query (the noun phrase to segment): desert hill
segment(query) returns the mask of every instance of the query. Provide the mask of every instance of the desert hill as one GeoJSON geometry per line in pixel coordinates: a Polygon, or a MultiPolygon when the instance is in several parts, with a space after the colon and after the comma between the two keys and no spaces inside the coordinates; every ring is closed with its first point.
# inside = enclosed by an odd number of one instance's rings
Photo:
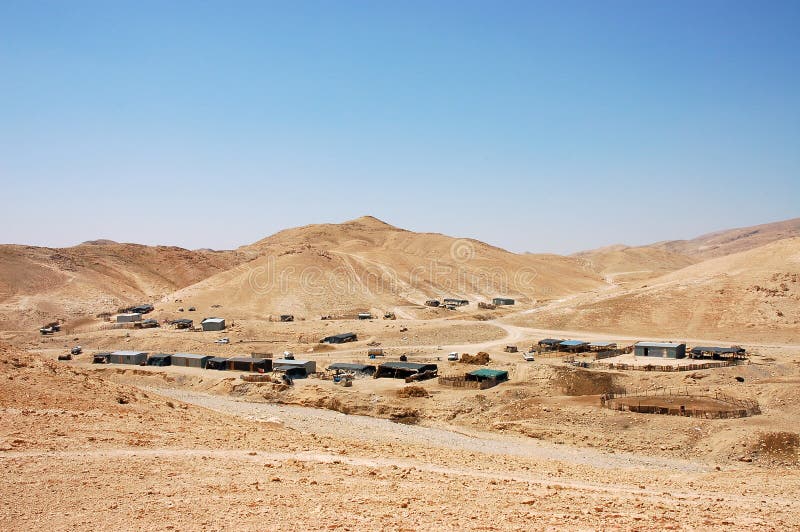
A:
{"type": "Polygon", "coordinates": [[[553,255],[519,255],[472,239],[459,239],[435,233],[417,233],[397,228],[371,217],[364,217],[341,224],[312,225],[283,231],[241,249],[259,256],[252,261],[178,291],[170,299],[196,302],[199,306],[222,305],[227,311],[251,318],[286,312],[304,315],[350,313],[360,310],[380,311],[421,304],[428,298],[461,297],[473,301],[506,295],[530,302],[598,288],[604,284],[600,276],[584,267],[578,259],[553,255]]]}
{"type": "Polygon", "coordinates": [[[800,341],[800,238],[789,238],[775,241],[764,246],[701,262],[664,275],[636,288],[579,298],[533,313],[526,319],[521,317],[520,322],[555,328],[617,331],[648,336],[660,335],[676,339],[691,337],[767,338],[792,342],[800,341]]]}
{"type": "Polygon", "coordinates": [[[123,244],[107,241],[95,241],[67,248],[52,248],[12,245],[0,245],[0,328],[34,327],[54,319],[74,319],[80,316],[93,316],[102,311],[116,311],[120,306],[151,301],[247,260],[248,255],[245,251],[230,252],[191,251],[175,247],[123,244]]]}
{"type": "Polygon", "coordinates": [[[713,258],[756,248],[781,239],[800,237],[800,217],[788,220],[740,228],[718,231],[699,236],[690,240],[682,240],[670,241],[653,244],[652,247],[701,259],[713,258]]]}

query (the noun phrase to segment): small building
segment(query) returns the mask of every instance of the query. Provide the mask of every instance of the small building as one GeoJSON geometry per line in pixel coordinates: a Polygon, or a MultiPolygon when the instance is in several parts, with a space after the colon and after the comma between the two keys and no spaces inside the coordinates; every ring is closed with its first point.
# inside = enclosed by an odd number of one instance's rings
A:
{"type": "Polygon", "coordinates": [[[346,363],[340,362],[328,365],[327,370],[329,371],[353,373],[368,375],[373,375],[376,370],[376,366],[372,365],[352,363],[346,363]]]}
{"type": "Polygon", "coordinates": [[[145,319],[140,322],[134,322],[134,328],[142,329],[147,328],[159,328],[159,322],[154,319],[145,319]]]}
{"type": "Polygon", "coordinates": [[[224,318],[210,317],[202,320],[201,325],[204,331],[220,331],[225,330],[226,326],[224,318]]]}
{"type": "Polygon", "coordinates": [[[489,383],[492,385],[496,385],[509,380],[508,375],[508,371],[484,368],[482,368],[468,373],[464,376],[466,381],[484,382],[489,383]]]}
{"type": "Polygon", "coordinates": [[[304,378],[311,374],[316,372],[316,361],[280,359],[276,359],[272,361],[272,366],[273,370],[283,372],[288,376],[292,378],[304,378]]]}
{"type": "Polygon", "coordinates": [[[153,305],[149,304],[142,304],[144,305],[139,305],[131,308],[130,307],[129,312],[135,313],[146,314],[153,311],[154,309],[153,305]]]}
{"type": "Polygon", "coordinates": [[[367,353],[370,358],[373,358],[377,356],[385,356],[385,354],[383,348],[377,347],[373,347],[369,348],[367,353]]]}
{"type": "Polygon", "coordinates": [[[148,352],[130,351],[115,351],[109,354],[109,363],[117,364],[144,365],[147,361],[148,352]]]}
{"type": "Polygon", "coordinates": [[[459,306],[467,306],[469,303],[469,301],[465,299],[451,298],[446,298],[442,301],[445,306],[450,305],[458,307],[459,306]]]}
{"type": "Polygon", "coordinates": [[[191,329],[193,326],[193,320],[184,318],[170,321],[169,323],[177,329],[191,329]]]}
{"type": "Polygon", "coordinates": [[[147,360],[147,366],[155,366],[162,367],[171,365],[171,360],[172,354],[157,353],[149,356],[147,360]]]}
{"type": "Polygon", "coordinates": [[[348,333],[343,333],[326,337],[321,340],[320,343],[338,344],[357,341],[357,334],[350,332],[348,333]]]}
{"type": "Polygon", "coordinates": [[[117,315],[116,320],[117,323],[129,323],[140,322],[142,319],[142,313],[130,312],[132,313],[125,313],[117,315]]]}
{"type": "Polygon", "coordinates": [[[391,378],[404,379],[416,375],[431,372],[431,377],[435,377],[438,370],[438,365],[431,363],[417,363],[401,361],[399,362],[386,362],[378,366],[375,375],[376,378],[391,378]]]}
{"type": "Polygon", "coordinates": [[[505,352],[510,353],[517,353],[518,351],[518,347],[515,345],[507,345],[504,350],[505,352]]]}
{"type": "Polygon", "coordinates": [[[742,359],[746,358],[746,353],[745,349],[737,346],[728,347],[710,346],[698,346],[691,349],[690,354],[690,358],[702,358],[725,359],[742,359]]]}
{"type": "Polygon", "coordinates": [[[679,359],[686,357],[686,345],[682,343],[664,342],[637,342],[634,346],[634,352],[635,356],[679,359]]]}
{"type": "Polygon", "coordinates": [[[588,347],[592,351],[603,351],[617,348],[617,344],[612,342],[591,342],[588,347]]]}
{"type": "Polygon", "coordinates": [[[212,358],[210,355],[205,355],[185,353],[176,353],[171,356],[171,364],[174,366],[188,367],[201,368],[205,368],[208,360],[212,358]]]}
{"type": "Polygon", "coordinates": [[[368,320],[373,319],[373,315],[372,314],[368,312],[363,312],[365,313],[359,313],[358,315],[358,319],[361,320],[368,320]]]}
{"type": "Polygon", "coordinates": [[[223,371],[228,369],[228,357],[209,357],[205,365],[205,369],[214,370],[218,370],[223,371]]]}
{"type": "Polygon", "coordinates": [[[294,316],[290,314],[284,314],[280,315],[280,321],[283,322],[293,322],[294,320],[294,316]]]}
{"type": "Polygon", "coordinates": [[[510,306],[515,305],[515,300],[511,298],[507,298],[497,297],[498,298],[493,298],[492,303],[497,306],[510,306]]]}
{"type": "Polygon", "coordinates": [[[539,347],[544,350],[556,350],[560,343],[564,340],[560,339],[546,338],[538,342],[539,347]]]}
{"type": "Polygon", "coordinates": [[[227,359],[227,370],[257,372],[266,372],[272,370],[272,359],[246,357],[240,356],[227,359]]]}
{"type": "Polygon", "coordinates": [[[430,299],[425,301],[425,306],[434,307],[439,307],[441,303],[439,300],[434,299],[430,299]]]}
{"type": "Polygon", "coordinates": [[[589,345],[588,342],[577,340],[564,340],[558,344],[558,349],[562,351],[570,352],[575,353],[582,352],[587,350],[589,345]]]}
{"type": "Polygon", "coordinates": [[[105,352],[101,352],[103,353],[98,353],[94,355],[93,356],[92,364],[108,364],[111,353],[105,352]]]}

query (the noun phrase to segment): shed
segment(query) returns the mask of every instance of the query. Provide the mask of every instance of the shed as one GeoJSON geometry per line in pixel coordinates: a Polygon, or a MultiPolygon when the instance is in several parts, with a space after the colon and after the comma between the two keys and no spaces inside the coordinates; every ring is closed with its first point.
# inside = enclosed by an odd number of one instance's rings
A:
{"type": "Polygon", "coordinates": [[[144,365],[147,361],[147,352],[131,351],[115,351],[109,354],[109,363],[119,364],[144,365]]]}
{"type": "Polygon", "coordinates": [[[157,366],[162,367],[171,365],[171,354],[158,353],[149,356],[147,360],[147,366],[157,366]]]}
{"type": "Polygon", "coordinates": [[[446,298],[442,301],[445,305],[464,306],[468,305],[469,301],[465,299],[451,298],[446,298]]]}
{"type": "Polygon", "coordinates": [[[617,344],[612,342],[593,342],[589,344],[590,350],[595,351],[601,351],[611,349],[615,349],[617,346],[617,344]]]}
{"type": "Polygon", "coordinates": [[[373,319],[373,315],[371,313],[367,312],[363,312],[358,314],[358,319],[361,320],[368,320],[373,319]]]}
{"type": "Polygon", "coordinates": [[[746,353],[745,349],[737,346],[728,347],[710,346],[698,346],[691,349],[690,354],[691,358],[703,358],[710,357],[715,359],[724,358],[746,358],[746,353]]]}
{"type": "Polygon", "coordinates": [[[142,320],[142,313],[130,312],[132,313],[125,313],[117,315],[116,319],[117,323],[129,323],[138,322],[142,320]]]}
{"type": "Polygon", "coordinates": [[[192,328],[193,324],[193,320],[189,319],[184,318],[180,319],[173,320],[169,323],[174,326],[178,329],[188,329],[192,328]]]}
{"type": "Polygon", "coordinates": [[[154,309],[153,305],[149,304],[142,304],[144,305],[140,305],[130,308],[130,312],[144,314],[146,314],[153,311],[154,309]]]}
{"type": "Polygon", "coordinates": [[[487,381],[498,383],[508,381],[508,371],[484,368],[483,368],[467,373],[465,376],[465,380],[470,381],[476,381],[480,382],[487,381]]]}
{"type": "Polygon", "coordinates": [[[441,302],[439,300],[433,299],[428,299],[430,300],[426,300],[425,305],[428,306],[432,307],[436,307],[440,306],[441,302]]]}
{"type": "Polygon", "coordinates": [[[174,366],[205,368],[208,360],[212,358],[210,355],[205,355],[185,353],[178,353],[171,356],[171,364],[174,366]]]}
{"type": "Polygon", "coordinates": [[[262,371],[264,372],[272,370],[272,359],[258,358],[240,356],[227,359],[227,369],[237,371],[246,371],[255,372],[262,371]]]}
{"type": "Polygon", "coordinates": [[[343,333],[326,337],[322,339],[320,343],[338,344],[357,341],[357,334],[350,332],[348,333],[343,333]]]}
{"type": "Polygon", "coordinates": [[[201,325],[204,331],[220,331],[225,330],[226,326],[224,318],[210,317],[202,320],[201,325]]]}
{"type": "Polygon", "coordinates": [[[109,363],[109,360],[111,353],[105,352],[101,353],[98,353],[94,355],[93,356],[92,364],[105,364],[109,363]]]}
{"type": "Polygon", "coordinates": [[[438,372],[438,365],[430,363],[395,362],[385,362],[376,369],[375,378],[387,377],[392,378],[400,378],[404,379],[413,375],[428,372],[438,372]]]}
{"type": "Polygon", "coordinates": [[[679,359],[685,357],[686,345],[682,343],[664,342],[637,342],[634,346],[634,352],[635,356],[642,356],[679,359]]]}
{"type": "Polygon", "coordinates": [[[303,378],[316,371],[316,361],[298,360],[276,359],[272,361],[272,370],[284,372],[288,376],[294,378],[303,378]]]}
{"type": "Polygon", "coordinates": [[[564,340],[558,344],[559,351],[560,350],[571,352],[580,352],[586,350],[589,346],[588,342],[577,340],[564,340]]]}
{"type": "Polygon", "coordinates": [[[228,369],[228,357],[209,357],[206,363],[205,368],[211,370],[224,370],[228,369]]]}
{"type": "Polygon", "coordinates": [[[497,297],[498,298],[493,298],[492,302],[494,305],[501,306],[508,306],[515,305],[515,300],[511,298],[507,298],[497,297]]]}
{"type": "Polygon", "coordinates": [[[284,314],[280,315],[280,321],[283,322],[293,322],[294,320],[294,316],[290,314],[284,314]]]}
{"type": "Polygon", "coordinates": [[[352,363],[346,363],[341,362],[328,365],[327,370],[332,371],[339,371],[357,373],[368,375],[373,375],[376,370],[376,366],[372,365],[352,363]]]}
{"type": "Polygon", "coordinates": [[[563,340],[561,339],[546,338],[538,342],[538,346],[546,348],[555,349],[563,340]]]}

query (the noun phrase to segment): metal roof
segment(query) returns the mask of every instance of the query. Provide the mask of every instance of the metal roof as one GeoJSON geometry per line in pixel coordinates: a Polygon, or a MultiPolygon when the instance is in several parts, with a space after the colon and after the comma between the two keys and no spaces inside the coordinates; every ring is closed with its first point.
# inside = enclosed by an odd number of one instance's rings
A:
{"type": "Polygon", "coordinates": [[[153,354],[148,357],[151,359],[162,359],[173,356],[174,355],[163,353],[156,353],[158,354],[153,354]]]}
{"type": "Polygon", "coordinates": [[[634,346],[645,347],[658,347],[669,348],[678,347],[682,345],[685,347],[685,344],[680,343],[668,342],[637,342],[634,346]]]}
{"type": "Polygon", "coordinates": [[[226,359],[230,361],[241,362],[245,362],[260,363],[268,359],[262,358],[256,358],[245,356],[236,356],[238,357],[233,357],[226,359]]]}
{"type": "Polygon", "coordinates": [[[303,366],[307,364],[312,361],[304,360],[280,359],[273,359],[273,365],[290,365],[303,366]]]}
{"type": "Polygon", "coordinates": [[[347,370],[363,372],[376,369],[376,366],[372,365],[361,364],[353,363],[343,363],[333,363],[328,365],[327,369],[332,370],[347,370]]]}
{"type": "Polygon", "coordinates": [[[224,318],[211,317],[203,319],[201,323],[220,323],[224,322],[224,318]]]}
{"type": "Polygon", "coordinates": [[[499,370],[484,368],[476,370],[469,372],[469,375],[481,377],[492,378],[508,377],[508,372],[504,370],[499,370]]]}
{"type": "Polygon", "coordinates": [[[537,343],[542,344],[558,344],[562,342],[563,341],[559,339],[548,338],[541,340],[537,343]]]}
{"type": "Polygon", "coordinates": [[[115,351],[111,353],[112,355],[121,356],[130,356],[143,354],[147,355],[147,352],[133,351],[115,351]]]}
{"type": "Polygon", "coordinates": [[[610,342],[593,342],[589,344],[592,347],[603,347],[616,346],[616,343],[610,342]]]}
{"type": "Polygon", "coordinates": [[[559,345],[566,346],[576,346],[587,345],[587,342],[578,340],[564,340],[566,341],[561,341],[559,345]]]}
{"type": "Polygon", "coordinates": [[[213,357],[209,359],[209,362],[213,361],[214,362],[226,362],[231,359],[225,357],[213,357]]]}
{"type": "Polygon", "coordinates": [[[429,369],[436,369],[439,367],[435,364],[430,364],[407,362],[386,362],[380,365],[387,368],[421,371],[429,369]]]}
{"type": "Polygon", "coordinates": [[[209,358],[212,356],[208,355],[193,354],[187,353],[177,353],[172,355],[174,357],[188,359],[198,359],[209,358]]]}

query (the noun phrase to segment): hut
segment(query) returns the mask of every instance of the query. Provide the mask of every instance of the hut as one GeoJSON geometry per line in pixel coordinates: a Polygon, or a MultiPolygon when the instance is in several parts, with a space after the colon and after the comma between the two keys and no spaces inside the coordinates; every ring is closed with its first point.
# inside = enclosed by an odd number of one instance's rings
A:
{"type": "Polygon", "coordinates": [[[116,323],[131,323],[138,322],[142,320],[142,313],[131,312],[129,313],[124,313],[116,315],[116,323]]]}
{"type": "Polygon", "coordinates": [[[430,299],[425,301],[425,305],[431,307],[439,307],[441,303],[439,300],[434,299],[430,299]]]}
{"type": "Polygon", "coordinates": [[[193,320],[184,318],[173,320],[168,323],[178,329],[188,329],[192,328],[193,324],[193,320]]]}
{"type": "Polygon", "coordinates": [[[546,351],[551,350],[556,350],[560,344],[563,340],[559,339],[547,338],[539,341],[538,344],[539,348],[546,351]]]}
{"type": "Polygon", "coordinates": [[[226,368],[228,370],[256,372],[266,372],[272,370],[272,360],[270,359],[240,356],[227,359],[226,368]]]}
{"type": "Polygon", "coordinates": [[[147,361],[147,352],[131,351],[115,351],[109,354],[109,363],[117,364],[144,365],[147,361]]]}
{"type": "Polygon", "coordinates": [[[149,356],[147,360],[147,366],[155,366],[162,367],[171,365],[171,354],[158,353],[149,356]]]}
{"type": "Polygon", "coordinates": [[[350,332],[348,333],[343,333],[326,337],[321,340],[320,343],[338,344],[357,341],[357,334],[350,332]]]}
{"type": "Polygon", "coordinates": [[[507,298],[497,297],[492,299],[492,303],[497,306],[510,306],[515,305],[515,300],[511,298],[507,298]]]}
{"type": "Polygon", "coordinates": [[[220,331],[225,330],[226,326],[224,318],[210,317],[202,320],[201,325],[204,331],[220,331]]]}
{"type": "Polygon", "coordinates": [[[213,357],[206,355],[183,353],[176,353],[171,356],[171,364],[174,366],[188,367],[201,368],[205,368],[208,360],[213,357]]]}
{"type": "Polygon", "coordinates": [[[104,352],[102,353],[98,353],[94,355],[93,356],[92,364],[108,364],[109,362],[110,354],[112,353],[104,352]]]}
{"type": "Polygon", "coordinates": [[[361,312],[363,313],[358,313],[358,319],[361,320],[368,320],[373,319],[373,315],[371,313],[367,312],[361,312]]]}
{"type": "Polygon", "coordinates": [[[634,346],[634,352],[635,356],[653,357],[679,359],[685,357],[686,353],[686,345],[682,343],[664,342],[637,342],[634,346]]]}
{"type": "Polygon", "coordinates": [[[352,363],[347,363],[339,362],[328,365],[327,370],[329,371],[353,373],[367,375],[373,375],[376,370],[376,366],[372,365],[352,363]]]}
{"type": "Polygon", "coordinates": [[[209,357],[206,363],[205,368],[211,370],[225,370],[229,368],[227,363],[229,359],[226,357],[209,357]]]}
{"type": "Polygon", "coordinates": [[[469,303],[469,301],[465,299],[451,298],[446,298],[443,300],[443,304],[447,306],[447,305],[456,306],[456,307],[461,306],[467,306],[469,303]]]}
{"type": "Polygon", "coordinates": [[[711,346],[698,346],[690,349],[690,358],[733,359],[742,359],[746,358],[746,353],[745,349],[738,346],[727,347],[711,346]]]}
{"type": "Polygon", "coordinates": [[[558,344],[558,350],[563,351],[574,353],[582,352],[587,350],[589,345],[588,342],[577,340],[564,340],[558,344]]]}
{"type": "Polygon", "coordinates": [[[281,359],[276,359],[272,361],[272,366],[273,370],[283,372],[288,376],[292,378],[304,378],[311,374],[316,372],[316,361],[281,359]]]}
{"type": "Polygon", "coordinates": [[[483,383],[486,383],[491,386],[496,385],[509,380],[508,375],[508,371],[484,368],[483,368],[467,373],[464,377],[466,381],[471,381],[483,383]]]}
{"type": "Polygon", "coordinates": [[[375,373],[375,378],[385,378],[383,377],[403,379],[419,374],[430,372],[434,377],[438,369],[438,365],[430,363],[417,363],[401,361],[399,362],[386,362],[378,366],[375,373]]]}

